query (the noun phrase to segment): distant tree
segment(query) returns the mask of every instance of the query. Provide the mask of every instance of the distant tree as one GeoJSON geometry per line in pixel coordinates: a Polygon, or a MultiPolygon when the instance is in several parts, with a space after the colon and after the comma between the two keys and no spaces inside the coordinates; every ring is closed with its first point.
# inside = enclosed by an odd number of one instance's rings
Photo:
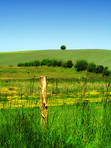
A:
{"type": "Polygon", "coordinates": [[[96,73],[102,73],[104,69],[103,65],[97,65],[96,69],[95,70],[96,73]]]}
{"type": "Polygon", "coordinates": [[[104,68],[103,72],[102,70],[102,75],[103,77],[108,76],[110,76],[110,72],[111,73],[108,69],[104,68]]]}
{"type": "Polygon", "coordinates": [[[58,62],[57,60],[57,65],[58,67],[62,66],[63,63],[60,59],[58,62]]]}
{"type": "Polygon", "coordinates": [[[65,50],[66,48],[65,44],[64,46],[63,44],[61,47],[61,50],[65,50]]]}
{"type": "Polygon", "coordinates": [[[81,60],[77,60],[74,66],[77,71],[81,71],[86,70],[88,63],[86,60],[82,59],[81,60]]]}
{"type": "Polygon", "coordinates": [[[93,63],[89,63],[87,66],[87,71],[90,72],[95,72],[96,68],[96,64],[92,62],[93,63]]]}
{"type": "Polygon", "coordinates": [[[73,65],[72,61],[70,59],[68,62],[67,60],[66,66],[67,68],[71,68],[73,65]]]}

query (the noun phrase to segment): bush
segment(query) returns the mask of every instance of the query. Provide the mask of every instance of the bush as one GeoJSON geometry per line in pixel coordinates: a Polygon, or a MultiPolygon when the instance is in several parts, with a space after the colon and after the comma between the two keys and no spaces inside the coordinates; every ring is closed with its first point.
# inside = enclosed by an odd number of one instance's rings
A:
{"type": "Polygon", "coordinates": [[[104,69],[103,65],[97,65],[96,69],[95,70],[96,73],[102,73],[104,69]]]}
{"type": "Polygon", "coordinates": [[[77,60],[74,66],[75,67],[77,71],[81,71],[86,70],[88,64],[86,60],[77,60]]]}
{"type": "Polygon", "coordinates": [[[51,59],[43,59],[41,62],[36,60],[36,61],[29,62],[23,63],[19,63],[18,66],[37,66],[42,65],[40,66],[44,65],[51,66],[55,67],[56,66],[60,67],[61,66],[66,68],[68,68],[66,67],[71,68],[73,65],[72,61],[69,60],[69,61],[63,63],[60,59],[59,61],[54,59],[50,60],[51,59]]]}
{"type": "Polygon", "coordinates": [[[49,66],[52,66],[52,60],[48,60],[47,64],[45,65],[49,66]]]}
{"type": "Polygon", "coordinates": [[[66,66],[67,68],[71,68],[73,65],[72,61],[70,59],[68,62],[67,60],[66,66]]]}
{"type": "Polygon", "coordinates": [[[65,44],[64,46],[63,44],[61,47],[61,50],[65,50],[66,48],[65,44]]]}
{"type": "Polygon", "coordinates": [[[109,76],[110,75],[110,71],[106,68],[104,68],[104,71],[103,69],[102,74],[103,78],[105,76],[109,76]]]}
{"type": "Polygon", "coordinates": [[[57,65],[58,67],[62,66],[63,63],[60,59],[58,62],[57,60],[57,65]]]}
{"type": "Polygon", "coordinates": [[[95,72],[96,68],[96,64],[94,63],[89,63],[87,66],[87,71],[90,72],[95,72]]]}
{"type": "Polygon", "coordinates": [[[54,59],[52,61],[52,65],[50,66],[55,66],[53,67],[57,66],[57,63],[58,61],[54,59]]]}
{"type": "Polygon", "coordinates": [[[29,61],[28,66],[34,66],[34,62],[30,62],[29,61]]]}
{"type": "Polygon", "coordinates": [[[28,62],[24,63],[24,65],[25,67],[30,66],[28,62]]]}
{"type": "Polygon", "coordinates": [[[54,59],[50,60],[48,59],[44,59],[41,61],[41,65],[54,66],[52,67],[58,66],[62,66],[62,61],[60,60],[58,61],[54,59]]]}
{"type": "Polygon", "coordinates": [[[41,65],[47,65],[50,60],[48,59],[44,59],[41,61],[41,65]]]}
{"type": "Polygon", "coordinates": [[[30,66],[40,66],[40,61],[37,61],[37,60],[31,63],[33,64],[30,66]]]}
{"type": "Polygon", "coordinates": [[[23,63],[19,63],[17,66],[21,67],[25,65],[23,63]]]}

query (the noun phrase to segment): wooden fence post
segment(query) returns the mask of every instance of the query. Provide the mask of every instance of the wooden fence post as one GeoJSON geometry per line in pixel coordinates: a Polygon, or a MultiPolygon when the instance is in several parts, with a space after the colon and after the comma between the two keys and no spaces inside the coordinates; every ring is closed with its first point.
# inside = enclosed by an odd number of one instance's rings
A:
{"type": "Polygon", "coordinates": [[[43,76],[41,76],[40,79],[40,95],[41,109],[41,122],[42,126],[46,126],[45,125],[47,122],[48,115],[47,104],[47,77],[43,76]]]}

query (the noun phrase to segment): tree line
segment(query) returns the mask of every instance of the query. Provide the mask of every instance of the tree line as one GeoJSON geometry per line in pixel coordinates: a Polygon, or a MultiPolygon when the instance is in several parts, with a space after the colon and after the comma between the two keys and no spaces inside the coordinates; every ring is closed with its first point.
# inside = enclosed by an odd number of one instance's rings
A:
{"type": "Polygon", "coordinates": [[[111,72],[110,71],[108,68],[109,67],[105,67],[102,65],[97,65],[94,63],[93,62],[89,63],[88,64],[87,60],[81,59],[83,60],[77,60],[74,65],[73,62],[70,60],[66,61],[68,62],[61,61],[63,60],[49,59],[44,59],[41,61],[36,60],[34,61],[22,63],[20,63],[16,66],[22,67],[35,66],[41,66],[45,65],[54,67],[58,67],[71,68],[74,66],[74,67],[79,73],[79,71],[88,70],[86,71],[98,74],[102,74],[103,78],[105,76],[109,76],[111,72]]]}
{"type": "Polygon", "coordinates": [[[36,60],[34,61],[22,63],[19,63],[17,66],[25,67],[30,66],[43,66],[44,65],[56,67],[56,66],[59,67],[70,68],[74,65],[73,64],[71,60],[69,60],[66,62],[64,62],[60,60],[50,59],[44,59],[41,61],[36,60]]]}

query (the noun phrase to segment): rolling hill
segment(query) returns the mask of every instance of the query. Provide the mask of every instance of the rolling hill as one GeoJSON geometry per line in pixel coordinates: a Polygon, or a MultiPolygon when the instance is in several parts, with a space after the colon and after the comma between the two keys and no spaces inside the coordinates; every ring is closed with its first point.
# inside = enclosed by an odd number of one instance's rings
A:
{"type": "Polygon", "coordinates": [[[11,65],[16,66],[18,63],[23,62],[27,62],[37,60],[41,60],[45,58],[54,59],[60,59],[64,61],[71,60],[72,60],[74,64],[76,60],[79,59],[85,59],[89,62],[93,62],[97,64],[101,64],[105,66],[108,66],[111,70],[111,51],[109,50],[92,49],[88,49],[84,50],[83,49],[81,50],[64,50],[66,51],[58,50],[39,50],[31,51],[15,52],[0,52],[0,66],[7,66],[11,65]]]}

